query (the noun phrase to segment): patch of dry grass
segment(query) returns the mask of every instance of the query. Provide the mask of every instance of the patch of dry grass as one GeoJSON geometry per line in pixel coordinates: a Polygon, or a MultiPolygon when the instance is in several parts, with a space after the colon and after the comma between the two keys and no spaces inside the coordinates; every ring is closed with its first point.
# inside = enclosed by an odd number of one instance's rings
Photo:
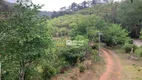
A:
{"type": "Polygon", "coordinates": [[[134,67],[136,66],[123,66],[123,68],[122,75],[123,73],[122,78],[121,80],[142,80],[142,67],[140,66],[134,67]]]}
{"type": "Polygon", "coordinates": [[[110,49],[114,51],[119,55],[121,61],[122,67],[122,73],[121,80],[142,80],[142,58],[138,58],[140,59],[138,60],[137,61],[128,59],[128,56],[129,58],[130,54],[124,52],[124,50],[120,47],[118,46],[110,49]]]}
{"type": "Polygon", "coordinates": [[[82,80],[98,80],[99,78],[105,70],[105,64],[103,60],[102,59],[99,63],[95,63],[93,64],[92,62],[92,66],[89,67],[91,68],[86,69],[85,72],[80,73],[79,70],[79,68],[75,67],[71,69],[68,69],[70,70],[62,74],[60,74],[52,78],[51,80],[79,80],[77,79],[82,80]]]}

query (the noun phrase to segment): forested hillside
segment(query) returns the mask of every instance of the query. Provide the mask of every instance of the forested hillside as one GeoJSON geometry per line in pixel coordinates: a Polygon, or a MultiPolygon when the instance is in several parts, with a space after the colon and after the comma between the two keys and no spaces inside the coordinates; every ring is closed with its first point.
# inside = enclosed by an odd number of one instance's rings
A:
{"type": "Polygon", "coordinates": [[[119,2],[101,5],[97,5],[93,7],[85,9],[75,12],[76,15],[76,13],[79,14],[88,15],[93,14],[97,14],[95,15],[99,16],[105,20],[105,21],[113,23],[120,24],[130,32],[130,36],[134,38],[138,38],[140,35],[141,26],[142,20],[141,21],[142,17],[141,19],[142,14],[140,13],[142,13],[141,8],[142,7],[141,4],[142,3],[141,0],[134,1],[134,2],[130,0],[125,0],[127,1],[124,1],[120,3],[119,2]]]}
{"type": "Polygon", "coordinates": [[[13,6],[13,4],[5,1],[3,0],[1,0],[0,3],[0,10],[1,12],[10,10],[13,6]]]}
{"type": "MultiPolygon", "coordinates": [[[[107,0],[103,0],[103,2],[98,2],[98,0],[92,0],[90,3],[85,1],[80,6],[76,3],[72,3],[71,8],[62,8],[63,11],[53,12],[52,18],[40,16],[41,15],[46,15],[46,12],[42,13],[38,10],[43,7],[23,0],[21,0],[13,5],[12,10],[4,2],[0,2],[0,11],[2,12],[0,18],[0,67],[0,74],[1,80],[62,80],[55,77],[60,77],[61,75],[65,76],[63,80],[78,80],[88,70],[93,71],[89,73],[98,76],[95,78],[87,77],[81,80],[104,80],[103,77],[99,77],[103,74],[96,70],[98,69],[103,72],[103,68],[107,69],[111,78],[110,80],[122,80],[120,79],[122,76],[123,80],[134,80],[134,78],[130,78],[126,79],[126,77],[130,75],[126,73],[120,70],[127,71],[126,67],[122,67],[126,65],[125,63],[121,65],[120,61],[122,62],[126,53],[131,57],[129,57],[131,60],[129,61],[124,60],[127,64],[133,63],[132,66],[137,69],[138,73],[132,76],[138,75],[135,78],[141,80],[142,78],[139,74],[141,74],[142,67],[141,64],[142,51],[142,47],[138,47],[133,44],[132,38],[137,38],[142,39],[142,0],[125,0],[121,2],[110,2],[107,0]],[[118,54],[109,50],[113,49],[119,52],[121,51],[125,54],[118,54]],[[75,73],[71,77],[71,73],[68,77],[66,73],[70,71],[75,73]],[[60,13],[60,12],[64,14],[58,15],[54,13],[60,13]],[[139,62],[132,61],[133,59],[137,61],[139,58],[139,62]],[[120,60],[118,56],[122,57],[122,60],[120,60]],[[100,65],[97,69],[96,65],[100,65]],[[75,72],[71,70],[75,68],[75,72]],[[68,10],[72,12],[67,13],[68,10]],[[116,79],[114,76],[111,75],[116,75],[116,79]],[[137,64],[140,65],[138,68],[137,64]],[[105,68],[104,65],[108,66],[105,68]],[[115,47],[119,47],[115,49],[115,47]],[[125,73],[127,74],[123,75],[125,73]]],[[[129,69],[132,71],[133,68],[129,69]]]]}
{"type": "Polygon", "coordinates": [[[70,5],[68,6],[61,7],[59,11],[53,11],[51,18],[62,16],[66,14],[71,14],[77,11],[87,8],[92,7],[98,4],[105,4],[109,3],[110,0],[87,0],[89,1],[84,1],[78,4],[74,2],[70,5]]]}

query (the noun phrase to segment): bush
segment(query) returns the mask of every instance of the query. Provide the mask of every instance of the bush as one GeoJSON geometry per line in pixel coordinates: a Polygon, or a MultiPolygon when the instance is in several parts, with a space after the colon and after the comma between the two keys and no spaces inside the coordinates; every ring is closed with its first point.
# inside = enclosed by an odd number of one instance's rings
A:
{"type": "Polygon", "coordinates": [[[138,56],[142,57],[142,47],[141,47],[137,49],[136,49],[134,53],[137,55],[140,55],[138,56]]]}
{"type": "Polygon", "coordinates": [[[86,66],[82,63],[81,63],[77,65],[80,70],[80,72],[84,72],[86,68],[86,66]]]}
{"type": "Polygon", "coordinates": [[[55,68],[49,65],[47,65],[43,67],[43,76],[42,76],[44,80],[50,79],[52,76],[56,75],[56,71],[57,72],[55,68]]]}
{"type": "Polygon", "coordinates": [[[124,29],[122,29],[122,27],[120,25],[116,24],[110,24],[108,28],[107,26],[106,28],[103,32],[103,40],[106,44],[108,46],[112,46],[120,44],[125,44],[125,42],[129,42],[131,40],[129,36],[128,38],[128,31],[124,29]]]}
{"type": "Polygon", "coordinates": [[[97,50],[92,50],[92,61],[95,62],[99,61],[100,60],[99,55],[97,50]]]}
{"type": "Polygon", "coordinates": [[[138,48],[134,45],[132,44],[126,44],[123,46],[123,50],[124,49],[126,53],[130,53],[132,48],[133,48],[133,52],[134,51],[138,48]]]}
{"type": "Polygon", "coordinates": [[[99,43],[95,43],[92,47],[92,49],[98,49],[99,47],[99,43]]]}
{"type": "Polygon", "coordinates": [[[142,40],[142,30],[141,28],[140,37],[142,40]]]}

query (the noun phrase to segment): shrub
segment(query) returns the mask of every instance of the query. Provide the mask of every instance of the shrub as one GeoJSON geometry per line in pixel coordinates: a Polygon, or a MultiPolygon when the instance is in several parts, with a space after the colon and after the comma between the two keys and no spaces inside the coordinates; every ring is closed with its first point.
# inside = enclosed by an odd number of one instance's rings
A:
{"type": "Polygon", "coordinates": [[[68,71],[69,67],[70,66],[64,66],[60,69],[60,73],[64,73],[64,72],[68,71]]]}
{"type": "Polygon", "coordinates": [[[132,48],[135,50],[133,50],[134,52],[137,48],[135,45],[131,44],[126,44],[123,46],[123,50],[124,49],[126,53],[130,53],[132,48]]]}
{"type": "Polygon", "coordinates": [[[137,49],[136,49],[134,53],[137,55],[140,55],[138,56],[142,57],[142,47],[141,47],[137,49]]]}
{"type": "Polygon", "coordinates": [[[99,61],[100,59],[98,55],[98,51],[96,50],[92,50],[92,61],[95,62],[99,61]]]}
{"type": "Polygon", "coordinates": [[[109,25],[111,26],[107,27],[106,28],[103,32],[103,41],[105,42],[107,46],[111,46],[119,44],[125,44],[125,42],[129,42],[131,40],[129,36],[128,38],[128,31],[124,29],[122,29],[122,27],[120,25],[116,24],[111,24],[109,25]]]}
{"type": "Polygon", "coordinates": [[[43,67],[43,75],[42,76],[44,80],[50,79],[52,76],[56,75],[56,69],[53,67],[49,65],[47,65],[43,67]]]}
{"type": "Polygon", "coordinates": [[[80,72],[84,72],[86,68],[86,66],[82,63],[81,63],[77,65],[80,71],[80,72]]]}
{"type": "Polygon", "coordinates": [[[83,62],[85,57],[86,52],[89,52],[90,48],[88,44],[88,42],[89,40],[83,36],[81,35],[77,35],[75,38],[76,41],[83,41],[83,43],[81,42],[75,44],[79,44],[77,45],[73,45],[65,47],[62,53],[62,57],[64,57],[65,61],[67,61],[70,65],[74,66],[78,61],[81,62],[83,62]]]}
{"type": "Polygon", "coordinates": [[[99,43],[95,43],[92,47],[92,49],[98,49],[99,47],[99,43]]]}
{"type": "Polygon", "coordinates": [[[74,66],[77,62],[78,57],[81,62],[82,62],[82,61],[85,56],[85,54],[84,49],[80,48],[73,48],[69,47],[71,48],[66,48],[65,52],[64,50],[62,55],[65,59],[65,61],[67,61],[70,65],[74,66]]]}

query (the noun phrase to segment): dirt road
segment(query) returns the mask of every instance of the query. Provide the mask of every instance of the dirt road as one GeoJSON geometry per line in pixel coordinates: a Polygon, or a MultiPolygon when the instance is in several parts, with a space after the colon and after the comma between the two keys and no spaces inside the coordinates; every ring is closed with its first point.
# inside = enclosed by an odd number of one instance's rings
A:
{"type": "Polygon", "coordinates": [[[121,72],[122,68],[119,57],[113,52],[109,50],[105,49],[100,50],[102,51],[102,54],[106,62],[106,70],[103,74],[99,79],[100,80],[122,80],[120,79],[121,77],[121,72]]]}
{"type": "Polygon", "coordinates": [[[101,56],[105,61],[105,65],[103,61],[103,64],[98,64],[98,67],[97,64],[94,64],[94,67],[91,68],[93,69],[86,70],[84,73],[79,73],[79,76],[77,71],[79,71],[80,70],[76,69],[71,70],[71,72],[66,74],[59,75],[51,80],[121,80],[121,75],[122,67],[120,61],[119,56],[112,51],[107,49],[102,49],[101,52],[102,52],[101,56]],[[106,65],[106,69],[104,69],[105,67],[106,65]],[[94,71],[93,68],[94,68],[95,68],[94,71]]]}

